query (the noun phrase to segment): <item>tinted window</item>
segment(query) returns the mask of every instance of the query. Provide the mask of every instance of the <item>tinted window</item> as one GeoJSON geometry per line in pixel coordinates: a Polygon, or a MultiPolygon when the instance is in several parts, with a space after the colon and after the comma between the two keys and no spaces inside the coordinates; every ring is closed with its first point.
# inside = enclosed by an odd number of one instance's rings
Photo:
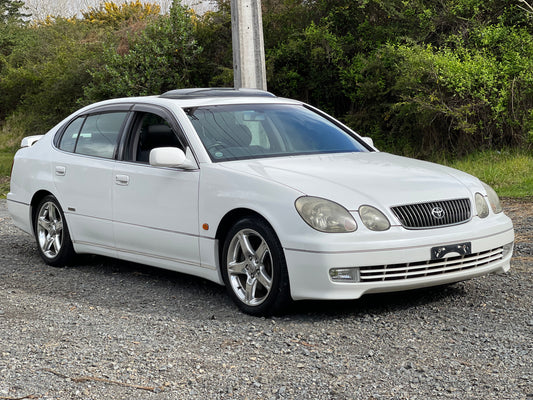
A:
{"type": "Polygon", "coordinates": [[[79,132],[85,118],[86,117],[79,117],[70,124],[64,132],[59,145],[59,148],[65,151],[73,152],[74,151],[79,132]]]}
{"type": "Polygon", "coordinates": [[[304,154],[312,154],[369,151],[358,140],[329,120],[303,106],[291,105],[266,105],[233,105],[200,107],[185,110],[210,156],[213,161],[223,161],[237,159],[304,154]]]}
{"type": "Polygon", "coordinates": [[[107,113],[87,116],[79,135],[75,150],[76,153],[107,158],[111,158],[114,156],[121,127],[128,112],[115,112],[113,113],[107,113]]]}

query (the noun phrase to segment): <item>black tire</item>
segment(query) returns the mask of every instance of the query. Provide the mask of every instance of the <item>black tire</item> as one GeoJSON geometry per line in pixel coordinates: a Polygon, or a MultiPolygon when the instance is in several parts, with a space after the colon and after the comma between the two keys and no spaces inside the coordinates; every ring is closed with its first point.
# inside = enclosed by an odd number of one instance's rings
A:
{"type": "Polygon", "coordinates": [[[266,221],[257,217],[247,217],[237,222],[229,231],[225,240],[221,260],[222,276],[229,295],[232,299],[243,312],[256,316],[267,316],[279,313],[290,303],[290,287],[285,258],[283,249],[274,231],[266,221]]]}
{"type": "Polygon", "coordinates": [[[66,220],[60,204],[54,196],[48,195],[39,202],[34,215],[34,231],[38,249],[40,255],[46,264],[56,267],[62,267],[71,262],[75,255],[66,220]]]}

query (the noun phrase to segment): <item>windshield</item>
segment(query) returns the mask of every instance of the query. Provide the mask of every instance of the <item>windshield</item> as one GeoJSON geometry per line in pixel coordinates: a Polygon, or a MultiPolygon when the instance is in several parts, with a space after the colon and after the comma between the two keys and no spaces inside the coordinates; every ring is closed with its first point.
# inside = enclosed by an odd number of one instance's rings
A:
{"type": "Polygon", "coordinates": [[[354,137],[329,120],[304,106],[283,104],[259,104],[255,105],[234,105],[210,106],[191,108],[185,110],[210,156],[213,162],[243,159],[306,154],[315,154],[349,152],[364,152],[368,151],[366,147],[354,137]]]}

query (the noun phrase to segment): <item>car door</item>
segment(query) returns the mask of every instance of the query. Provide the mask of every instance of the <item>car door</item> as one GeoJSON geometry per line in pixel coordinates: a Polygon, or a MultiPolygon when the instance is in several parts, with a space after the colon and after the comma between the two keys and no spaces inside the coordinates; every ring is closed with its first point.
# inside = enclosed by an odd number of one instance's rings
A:
{"type": "Polygon", "coordinates": [[[168,112],[157,107],[137,105],[134,109],[134,117],[123,144],[123,153],[114,170],[113,198],[113,213],[115,240],[118,256],[121,258],[185,272],[194,272],[200,266],[199,255],[198,200],[199,169],[187,170],[176,168],[164,168],[152,166],[148,163],[150,150],[157,147],[179,147],[186,151],[185,142],[178,124],[168,112]]]}
{"type": "Polygon", "coordinates": [[[89,114],[80,116],[69,123],[61,134],[56,144],[59,150],[52,166],[57,195],[68,221],[72,239],[78,251],[88,251],[96,253],[113,255],[114,242],[112,226],[112,187],[116,153],[121,132],[128,115],[127,105],[118,109],[93,111],[89,114]]]}

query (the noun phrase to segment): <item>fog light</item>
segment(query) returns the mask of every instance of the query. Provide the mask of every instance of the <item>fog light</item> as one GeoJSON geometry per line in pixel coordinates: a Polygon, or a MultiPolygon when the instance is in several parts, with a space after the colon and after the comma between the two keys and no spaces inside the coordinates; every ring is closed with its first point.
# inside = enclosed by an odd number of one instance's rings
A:
{"type": "Polygon", "coordinates": [[[337,282],[359,282],[360,278],[359,272],[359,268],[334,268],[329,270],[329,274],[332,281],[337,282]]]}
{"type": "Polygon", "coordinates": [[[512,242],[503,246],[503,252],[502,254],[504,258],[510,254],[511,253],[512,253],[514,245],[514,242],[512,242]]]}

